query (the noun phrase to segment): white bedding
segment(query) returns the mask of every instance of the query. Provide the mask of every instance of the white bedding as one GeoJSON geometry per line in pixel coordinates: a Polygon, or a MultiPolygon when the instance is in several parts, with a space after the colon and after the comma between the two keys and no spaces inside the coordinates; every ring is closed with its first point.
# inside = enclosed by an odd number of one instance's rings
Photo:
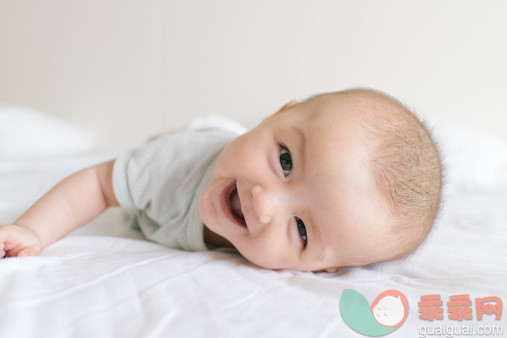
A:
{"type": "MultiPolygon", "coordinates": [[[[507,302],[507,174],[505,170],[507,147],[498,142],[494,152],[482,151],[447,141],[442,146],[448,153],[449,181],[443,213],[429,239],[417,253],[406,259],[358,268],[344,268],[333,274],[290,271],[272,271],[256,267],[236,255],[222,252],[185,252],[171,249],[143,240],[142,235],[125,227],[119,208],[112,208],[91,223],[50,246],[39,257],[0,259],[0,337],[183,337],[196,336],[255,337],[262,336],[285,337],[365,337],[348,328],[339,312],[340,297],[344,289],[354,289],[363,294],[370,304],[383,290],[396,289],[407,295],[410,309],[405,324],[386,337],[417,337],[422,326],[472,326],[501,325],[505,336],[507,327],[506,313],[499,322],[487,316],[481,321],[477,320],[473,306],[473,320],[458,322],[449,320],[444,306],[445,320],[429,322],[419,319],[418,304],[422,295],[440,294],[445,304],[451,295],[469,294],[470,298],[496,296],[507,302]],[[477,160],[466,165],[471,156],[477,160]]],[[[67,155],[35,160],[2,158],[0,153],[0,222],[12,222],[33,202],[63,177],[79,169],[111,158],[115,154],[91,155],[67,155]]],[[[491,148],[496,141],[481,136],[474,145],[491,148]]],[[[442,141],[458,129],[444,128],[438,132],[442,141]]]]}

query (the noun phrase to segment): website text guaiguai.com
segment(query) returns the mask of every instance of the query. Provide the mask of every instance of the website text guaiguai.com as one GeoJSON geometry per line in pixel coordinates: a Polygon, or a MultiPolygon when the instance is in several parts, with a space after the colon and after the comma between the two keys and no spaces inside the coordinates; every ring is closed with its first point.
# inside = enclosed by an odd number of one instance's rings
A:
{"type": "Polygon", "coordinates": [[[424,338],[424,337],[439,336],[439,337],[444,336],[450,338],[464,336],[462,337],[471,336],[491,336],[491,337],[504,335],[504,327],[500,325],[447,325],[444,324],[440,325],[435,325],[419,326],[419,337],[424,338]]]}

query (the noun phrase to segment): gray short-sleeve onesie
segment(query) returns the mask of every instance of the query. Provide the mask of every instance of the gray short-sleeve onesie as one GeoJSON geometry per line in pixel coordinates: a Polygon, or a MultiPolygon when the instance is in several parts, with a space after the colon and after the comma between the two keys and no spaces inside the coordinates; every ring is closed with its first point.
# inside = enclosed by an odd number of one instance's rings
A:
{"type": "Polygon", "coordinates": [[[134,149],[126,150],[118,156],[114,164],[112,181],[115,195],[121,207],[134,211],[140,229],[148,239],[170,247],[191,251],[200,251],[207,250],[203,237],[203,224],[199,215],[198,206],[200,195],[209,181],[218,156],[228,143],[239,135],[232,132],[220,129],[208,129],[204,130],[189,130],[165,135],[134,149]]]}

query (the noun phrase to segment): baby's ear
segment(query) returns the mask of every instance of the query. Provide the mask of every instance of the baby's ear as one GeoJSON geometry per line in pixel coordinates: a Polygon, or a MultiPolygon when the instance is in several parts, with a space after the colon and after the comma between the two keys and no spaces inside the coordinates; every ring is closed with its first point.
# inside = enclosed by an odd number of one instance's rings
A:
{"type": "Polygon", "coordinates": [[[291,101],[287,103],[276,112],[275,115],[287,109],[288,109],[297,104],[299,104],[299,101],[295,100],[291,100],[291,101]]]}

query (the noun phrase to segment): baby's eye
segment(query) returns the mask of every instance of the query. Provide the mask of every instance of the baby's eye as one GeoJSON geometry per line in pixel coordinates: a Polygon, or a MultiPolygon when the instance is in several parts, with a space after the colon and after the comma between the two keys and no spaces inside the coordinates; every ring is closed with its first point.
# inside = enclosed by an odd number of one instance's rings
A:
{"type": "Polygon", "coordinates": [[[282,146],[281,145],[282,150],[281,148],[280,156],[279,157],[281,166],[284,173],[285,178],[286,177],[291,173],[292,169],[292,158],[290,152],[286,147],[282,146]]]}
{"type": "Polygon", "coordinates": [[[306,247],[307,243],[307,237],[306,228],[302,220],[297,217],[295,217],[297,224],[298,231],[302,239],[303,239],[304,243],[303,247],[306,247]]]}

